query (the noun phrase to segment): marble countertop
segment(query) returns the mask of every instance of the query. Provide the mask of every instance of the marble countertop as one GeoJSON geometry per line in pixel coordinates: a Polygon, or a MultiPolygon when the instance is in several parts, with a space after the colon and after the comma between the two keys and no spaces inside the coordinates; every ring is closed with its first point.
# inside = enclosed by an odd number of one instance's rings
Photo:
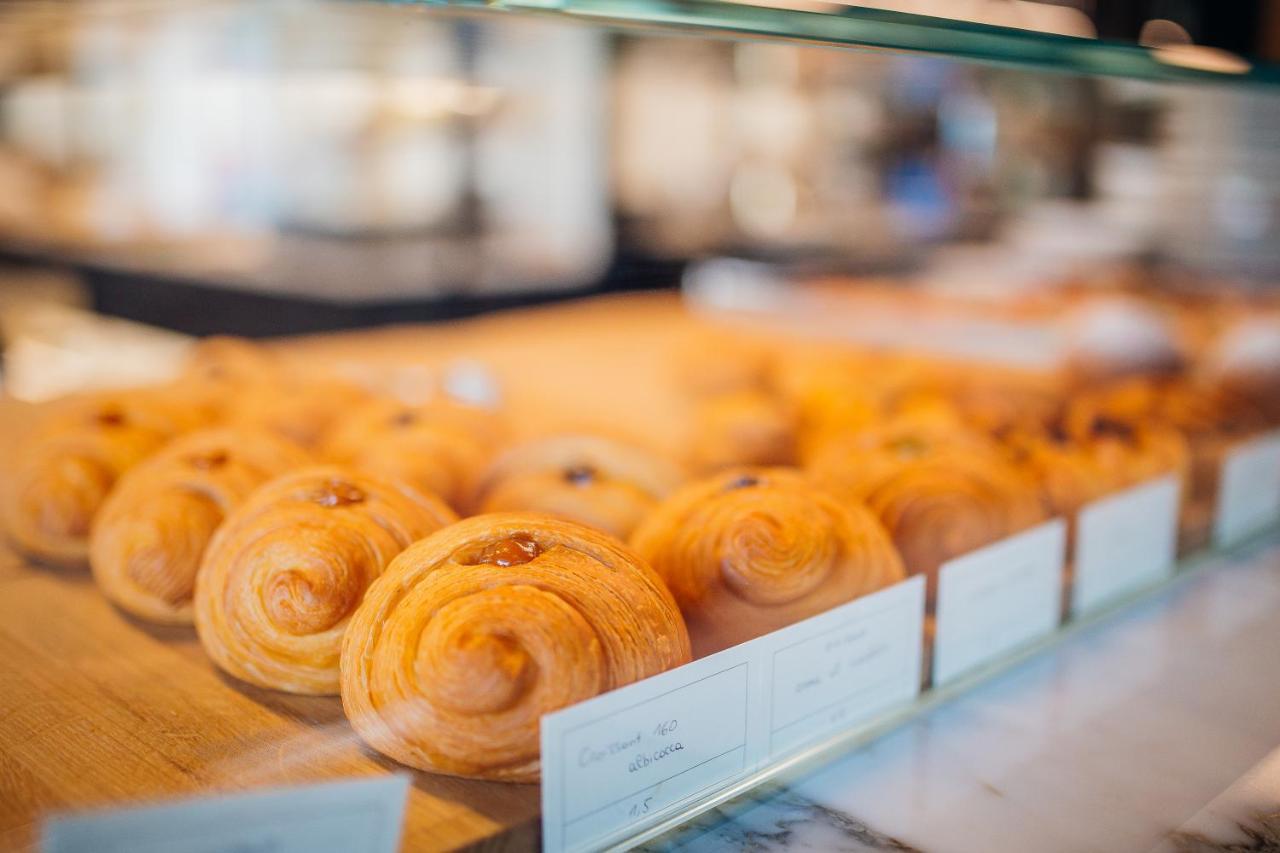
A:
{"type": "Polygon", "coordinates": [[[984,853],[1038,851],[1158,851],[1162,853],[1280,851],[1280,539],[1274,538],[1097,625],[808,776],[707,813],[650,845],[650,849],[690,851],[752,850],[945,851],[984,853]]]}

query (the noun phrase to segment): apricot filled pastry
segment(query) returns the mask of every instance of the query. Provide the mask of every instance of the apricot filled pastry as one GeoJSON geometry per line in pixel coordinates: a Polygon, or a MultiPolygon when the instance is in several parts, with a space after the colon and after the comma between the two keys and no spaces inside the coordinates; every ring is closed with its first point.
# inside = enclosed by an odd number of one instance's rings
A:
{"type": "Polygon", "coordinates": [[[94,523],[90,540],[90,562],[97,585],[110,600],[133,615],[158,623],[185,624],[192,623],[192,598],[197,571],[206,548],[223,519],[264,482],[308,462],[307,454],[291,442],[262,431],[217,428],[192,433],[176,440],[124,475],[104,504],[94,523]]]}
{"type": "Polygon", "coordinates": [[[238,679],[263,687],[304,694],[337,694],[340,643],[348,622],[370,584],[396,555],[414,542],[457,518],[440,499],[391,480],[336,466],[316,466],[289,473],[264,485],[230,515],[207,550],[199,574],[194,604],[196,625],[202,645],[215,664],[238,679]]]}
{"type": "Polygon", "coordinates": [[[863,501],[882,523],[898,549],[910,574],[925,574],[929,580],[930,600],[936,589],[936,572],[946,561],[1006,537],[1043,520],[1046,514],[1037,485],[1030,476],[1004,457],[997,446],[976,435],[913,429],[909,426],[898,426],[862,436],[862,443],[835,448],[823,455],[821,467],[810,470],[846,498],[863,501]]]}
{"type": "Polygon", "coordinates": [[[801,620],[904,579],[904,567],[883,527],[864,507],[840,501],[794,469],[745,469],[726,472],[684,487],[644,521],[630,539],[635,548],[665,580],[686,618],[696,656],[705,656],[801,620]]]}
{"type": "Polygon", "coordinates": [[[412,406],[392,400],[379,400],[361,407],[335,429],[325,446],[325,456],[335,462],[390,476],[442,498],[456,509],[461,509],[469,498],[476,479],[501,436],[502,429],[494,413],[477,407],[443,401],[423,406],[412,406]]]}
{"type": "Polygon", "coordinates": [[[435,533],[401,553],[371,587],[350,622],[343,641],[341,673],[343,706],[356,732],[374,749],[404,764],[431,772],[512,782],[538,780],[540,716],[690,661],[689,637],[675,603],[657,575],[626,545],[599,530],[538,513],[499,513],[468,518],[435,533]]]}
{"type": "Polygon", "coordinates": [[[119,477],[177,435],[199,425],[201,414],[175,403],[156,390],[99,393],[71,398],[51,403],[49,413],[14,448],[11,477],[4,490],[3,521],[6,532],[16,548],[35,559],[62,564],[82,564],[88,558],[90,526],[119,477]]]}
{"type": "Polygon", "coordinates": [[[525,510],[544,512],[588,524],[625,539],[644,516],[684,481],[683,473],[676,464],[645,449],[617,440],[596,436],[568,435],[539,439],[514,448],[495,460],[479,484],[475,502],[478,512],[525,510]]]}
{"type": "Polygon", "coordinates": [[[796,456],[797,417],[791,405],[782,399],[761,391],[744,391],[714,397],[702,403],[695,413],[690,454],[690,463],[697,471],[712,472],[735,466],[763,466],[792,464],[796,456]]]}

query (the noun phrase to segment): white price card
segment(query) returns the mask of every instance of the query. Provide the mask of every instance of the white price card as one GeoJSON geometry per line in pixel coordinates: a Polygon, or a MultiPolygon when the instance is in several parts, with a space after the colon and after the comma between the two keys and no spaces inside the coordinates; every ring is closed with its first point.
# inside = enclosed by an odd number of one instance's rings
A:
{"type": "Polygon", "coordinates": [[[757,690],[758,664],[750,642],[622,688],[541,718],[543,838],[546,851],[588,849],[615,833],[649,823],[694,798],[726,785],[755,767],[760,757],[753,747],[749,717],[757,690]]]}
{"type": "Polygon", "coordinates": [[[1063,568],[1067,530],[1063,519],[1056,519],[944,563],[940,570],[937,600],[933,682],[940,685],[1056,629],[1061,611],[1063,568]]]}
{"type": "Polygon", "coordinates": [[[1214,541],[1217,546],[1228,546],[1245,538],[1280,518],[1280,432],[1273,432],[1248,442],[1232,450],[1224,461],[1221,471],[1214,530],[1214,541]]]}
{"type": "Polygon", "coordinates": [[[1072,590],[1072,612],[1083,614],[1120,596],[1170,577],[1175,567],[1180,493],[1178,478],[1170,475],[1094,501],[1083,508],[1077,518],[1072,590]]]}
{"type": "Polygon", "coordinates": [[[394,853],[399,846],[409,781],[407,774],[336,783],[196,799],[139,808],[115,809],[52,818],[43,831],[42,848],[45,853],[242,853],[249,850],[276,853],[394,853]]]}
{"type": "Polygon", "coordinates": [[[768,756],[774,757],[861,724],[916,697],[921,686],[925,577],[918,576],[756,640],[768,653],[766,660],[769,711],[768,756]]]}

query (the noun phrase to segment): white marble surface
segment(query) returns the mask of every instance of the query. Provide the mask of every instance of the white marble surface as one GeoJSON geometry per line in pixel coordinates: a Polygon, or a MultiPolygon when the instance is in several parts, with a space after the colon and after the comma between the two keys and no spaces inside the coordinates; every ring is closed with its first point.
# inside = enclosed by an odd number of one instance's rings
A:
{"type": "Polygon", "coordinates": [[[907,850],[997,853],[1031,851],[1280,851],[1280,799],[1280,545],[1272,544],[1223,564],[1097,626],[776,793],[715,811],[651,845],[656,849],[692,851],[749,850],[907,850]]]}

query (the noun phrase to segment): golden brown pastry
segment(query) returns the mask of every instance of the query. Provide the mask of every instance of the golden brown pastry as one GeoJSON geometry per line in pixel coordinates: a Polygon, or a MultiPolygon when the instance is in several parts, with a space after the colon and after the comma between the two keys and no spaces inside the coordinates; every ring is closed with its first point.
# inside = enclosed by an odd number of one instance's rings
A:
{"type": "Polygon", "coordinates": [[[593,528],[535,513],[501,513],[469,518],[435,533],[402,553],[371,587],[351,621],[343,642],[341,673],[343,707],[357,733],[376,750],[414,768],[451,775],[520,782],[537,780],[539,773],[539,720],[542,715],[690,661],[689,638],[675,603],[657,575],[623,543],[593,528]]]}
{"type": "Polygon", "coordinates": [[[231,422],[238,425],[262,428],[276,433],[308,449],[319,449],[342,418],[370,400],[370,393],[352,383],[335,377],[311,375],[283,374],[279,378],[247,387],[239,393],[230,416],[231,422]]]}
{"type": "Polygon", "coordinates": [[[110,600],[133,615],[158,623],[187,624],[192,623],[192,595],[202,555],[223,519],[265,481],[309,462],[306,452],[286,440],[261,431],[216,428],[194,432],[176,440],[122,476],[95,519],[90,539],[90,562],[97,585],[110,600]]]}
{"type": "Polygon", "coordinates": [[[902,556],[908,573],[927,575],[931,602],[936,591],[937,571],[946,561],[1006,537],[1046,518],[1037,483],[1007,460],[996,445],[975,434],[930,428],[918,429],[909,423],[898,423],[877,432],[864,433],[858,442],[832,447],[810,471],[847,498],[864,501],[885,527],[902,556]]]}
{"type": "Polygon", "coordinates": [[[456,509],[461,509],[469,499],[475,481],[502,434],[502,428],[495,414],[480,408],[442,400],[423,406],[412,406],[392,400],[378,400],[361,407],[337,426],[326,444],[325,456],[337,463],[353,465],[364,470],[391,476],[420,489],[439,496],[456,509]]]}
{"type": "Polygon", "coordinates": [[[227,336],[213,336],[200,340],[190,348],[182,374],[183,381],[223,386],[231,391],[254,383],[268,381],[281,371],[281,364],[274,354],[265,348],[246,339],[227,336]]]}
{"type": "Polygon", "coordinates": [[[1266,411],[1251,398],[1189,379],[1165,379],[1137,378],[1105,386],[1073,398],[1067,408],[1067,422],[1078,424],[1100,417],[1133,424],[1150,424],[1175,429],[1186,439],[1189,455],[1189,474],[1186,480],[1180,517],[1179,548],[1183,554],[1208,544],[1216,502],[1220,469],[1226,454],[1241,442],[1267,428],[1266,411]]]}
{"type": "Polygon", "coordinates": [[[518,446],[496,459],[479,483],[475,502],[478,512],[525,510],[544,512],[594,526],[624,540],[643,517],[680,485],[684,478],[679,466],[643,448],[625,442],[599,436],[567,435],[540,439],[518,446]]]}
{"type": "Polygon", "coordinates": [[[1085,418],[1054,419],[1043,428],[1020,430],[1006,438],[1012,457],[1040,483],[1051,513],[1071,519],[1087,503],[1166,474],[1185,479],[1189,464],[1186,442],[1176,430],[1156,423],[1127,421],[1097,412],[1085,418]]]}
{"type": "Polygon", "coordinates": [[[176,403],[159,389],[98,393],[70,398],[51,404],[49,414],[20,441],[12,456],[12,475],[4,490],[3,520],[6,532],[16,548],[35,559],[67,565],[83,564],[88,556],[89,534],[92,522],[119,477],[177,435],[199,425],[203,413],[176,403]]]}
{"type": "Polygon", "coordinates": [[[838,500],[796,470],[783,468],[744,468],[723,473],[683,488],[646,519],[631,537],[633,546],[665,580],[686,618],[696,656],[704,656],[785,626],[894,583],[905,577],[903,565],[881,524],[863,507],[838,500]]]}
{"type": "Polygon", "coordinates": [[[792,464],[796,457],[797,417],[791,405],[775,396],[759,391],[744,391],[714,397],[702,403],[695,413],[690,458],[691,465],[698,471],[712,472],[735,466],[763,466],[792,464]]]}
{"type": "Polygon", "coordinates": [[[229,517],[209,547],[199,573],[195,601],[195,620],[201,643],[213,661],[231,675],[258,686],[305,694],[337,694],[341,635],[369,585],[392,559],[414,541],[452,522],[456,517],[442,501],[397,482],[335,466],[316,466],[296,471],[265,484],[229,517]]]}

